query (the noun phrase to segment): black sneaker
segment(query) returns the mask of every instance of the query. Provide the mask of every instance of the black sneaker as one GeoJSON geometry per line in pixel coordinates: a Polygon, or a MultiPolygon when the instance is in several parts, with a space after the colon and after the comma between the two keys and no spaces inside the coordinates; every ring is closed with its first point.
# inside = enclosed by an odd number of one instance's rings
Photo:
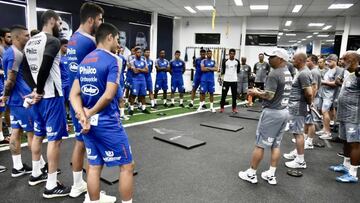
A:
{"type": "Polygon", "coordinates": [[[48,199],[52,198],[68,196],[71,190],[70,187],[67,187],[58,182],[57,181],[57,186],[54,188],[50,190],[49,190],[45,188],[45,190],[43,194],[43,197],[48,199]]]}
{"type": "Polygon", "coordinates": [[[172,103],[171,105],[170,103],[170,107],[174,107],[176,106],[172,103]]]}
{"type": "Polygon", "coordinates": [[[9,140],[5,139],[1,141],[0,142],[0,147],[9,145],[9,140]]]}
{"type": "MultiPolygon", "coordinates": [[[[45,163],[45,166],[42,168],[41,169],[42,173],[48,173],[48,163],[45,163]]],[[[61,169],[57,169],[57,174],[60,174],[61,173],[61,169]]]]}
{"type": "Polygon", "coordinates": [[[134,113],[134,111],[133,110],[129,110],[129,114],[131,117],[134,113]]]}
{"type": "Polygon", "coordinates": [[[194,106],[191,102],[189,105],[190,109],[191,108],[194,106]]]}
{"type": "Polygon", "coordinates": [[[205,104],[201,107],[204,109],[207,109],[207,106],[205,104]]]}
{"type": "Polygon", "coordinates": [[[5,166],[0,165],[0,173],[5,172],[7,169],[5,166]]]}
{"type": "Polygon", "coordinates": [[[179,107],[185,108],[184,104],[180,104],[179,107]]]}
{"type": "Polygon", "coordinates": [[[31,175],[30,175],[28,183],[29,185],[34,186],[43,182],[46,182],[47,180],[47,173],[42,173],[40,176],[36,177],[35,177],[31,175]]]}
{"type": "Polygon", "coordinates": [[[18,170],[14,168],[12,170],[11,176],[14,177],[19,177],[23,175],[32,173],[32,168],[25,164],[24,163],[22,168],[18,170]]]}
{"type": "Polygon", "coordinates": [[[152,110],[156,110],[157,109],[155,105],[151,107],[152,110]]]}
{"type": "Polygon", "coordinates": [[[143,111],[142,109],[142,113],[146,114],[150,114],[151,113],[148,109],[144,109],[143,111]]]}
{"type": "Polygon", "coordinates": [[[168,104],[166,103],[162,105],[165,107],[168,107],[168,104]]]}

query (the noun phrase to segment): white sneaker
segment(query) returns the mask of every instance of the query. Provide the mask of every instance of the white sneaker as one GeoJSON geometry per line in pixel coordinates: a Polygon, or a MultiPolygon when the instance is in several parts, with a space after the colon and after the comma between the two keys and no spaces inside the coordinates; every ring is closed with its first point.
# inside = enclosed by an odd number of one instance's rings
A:
{"type": "Polygon", "coordinates": [[[266,180],[270,185],[276,185],[277,183],[276,177],[268,174],[268,171],[265,171],[261,173],[261,175],[262,179],[266,180]]]}
{"type": "Polygon", "coordinates": [[[125,121],[129,120],[129,117],[126,115],[124,115],[120,117],[121,120],[125,120],[125,121]]]}
{"type": "Polygon", "coordinates": [[[315,134],[318,135],[323,135],[325,132],[322,130],[318,131],[316,131],[315,134]]]}
{"type": "Polygon", "coordinates": [[[290,127],[289,123],[287,123],[284,130],[285,132],[289,131],[290,127]]]}
{"type": "Polygon", "coordinates": [[[197,112],[201,112],[205,110],[205,109],[202,108],[202,106],[199,106],[198,110],[197,108],[197,112]]]}
{"type": "Polygon", "coordinates": [[[292,142],[295,143],[296,143],[296,139],[294,138],[292,138],[292,142]]]}
{"type": "Polygon", "coordinates": [[[332,139],[331,133],[325,133],[322,135],[318,137],[321,139],[328,140],[332,139]]]}
{"type": "Polygon", "coordinates": [[[209,110],[213,113],[216,113],[216,110],[213,108],[212,108],[209,110]]]}
{"type": "MultiPolygon", "coordinates": [[[[106,195],[106,192],[104,191],[100,191],[100,198],[99,202],[102,203],[113,203],[117,201],[115,200],[117,200],[115,196],[106,195]]],[[[86,203],[90,202],[89,194],[87,193],[86,192],[84,203],[86,203]]]]}
{"type": "Polygon", "coordinates": [[[291,152],[283,154],[283,156],[285,159],[292,160],[296,158],[297,154],[297,150],[295,149],[291,151],[291,152]]]}
{"type": "Polygon", "coordinates": [[[285,162],[286,167],[294,169],[304,169],[308,166],[306,166],[306,162],[304,161],[301,163],[300,163],[296,160],[294,159],[293,161],[285,162]]]}
{"type": "Polygon", "coordinates": [[[255,174],[249,174],[248,171],[241,171],[238,173],[238,177],[241,179],[249,182],[255,184],[258,182],[257,179],[257,175],[255,174]]]}
{"type": "Polygon", "coordinates": [[[304,147],[304,149],[313,149],[314,147],[313,143],[309,143],[311,142],[307,140],[305,140],[304,147]]]}
{"type": "Polygon", "coordinates": [[[82,194],[86,192],[87,192],[87,184],[84,180],[81,185],[76,187],[73,185],[71,188],[71,190],[69,196],[74,198],[78,197],[82,194]]]}

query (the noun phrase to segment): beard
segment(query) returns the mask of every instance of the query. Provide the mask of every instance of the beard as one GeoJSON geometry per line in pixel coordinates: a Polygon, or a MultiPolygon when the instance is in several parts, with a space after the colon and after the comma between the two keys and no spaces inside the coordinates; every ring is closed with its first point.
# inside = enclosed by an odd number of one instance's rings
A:
{"type": "Polygon", "coordinates": [[[61,37],[60,36],[60,30],[58,26],[54,26],[52,30],[53,32],[53,36],[57,38],[61,37]]]}
{"type": "Polygon", "coordinates": [[[98,26],[97,27],[95,23],[94,23],[91,30],[91,35],[94,36],[97,30],[98,26]]]}

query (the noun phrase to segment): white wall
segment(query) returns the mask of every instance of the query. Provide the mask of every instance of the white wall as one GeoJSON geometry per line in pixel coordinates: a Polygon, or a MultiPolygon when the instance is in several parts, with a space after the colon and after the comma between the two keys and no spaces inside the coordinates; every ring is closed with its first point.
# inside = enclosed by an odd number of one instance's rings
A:
{"type": "MultiPolygon", "coordinates": [[[[360,17],[356,17],[352,16],[351,19],[350,26],[349,35],[360,35],[360,17]]],[[[345,17],[338,17],[337,19],[336,30],[338,31],[337,34],[342,34],[344,29],[345,21],[345,17]]]]}

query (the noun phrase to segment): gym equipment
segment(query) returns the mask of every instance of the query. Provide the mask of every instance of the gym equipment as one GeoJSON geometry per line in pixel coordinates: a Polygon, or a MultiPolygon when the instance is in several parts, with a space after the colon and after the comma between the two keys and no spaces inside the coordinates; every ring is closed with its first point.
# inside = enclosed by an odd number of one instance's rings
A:
{"type": "Polygon", "coordinates": [[[243,112],[239,112],[239,113],[231,115],[230,116],[230,117],[235,118],[245,119],[258,121],[260,116],[261,115],[247,114],[243,112]]]}
{"type": "Polygon", "coordinates": [[[303,173],[299,170],[289,170],[288,169],[287,174],[294,177],[299,177],[303,176],[303,173]]]}
{"type": "Polygon", "coordinates": [[[236,132],[243,129],[244,127],[236,125],[237,126],[228,124],[220,123],[209,121],[210,122],[205,122],[200,124],[200,126],[208,127],[217,129],[230,131],[235,132],[236,132]]]}
{"type": "Polygon", "coordinates": [[[198,140],[187,136],[174,134],[158,134],[153,137],[153,138],[164,142],[178,146],[186,149],[190,149],[201,146],[206,144],[206,142],[204,141],[198,140]]]}

